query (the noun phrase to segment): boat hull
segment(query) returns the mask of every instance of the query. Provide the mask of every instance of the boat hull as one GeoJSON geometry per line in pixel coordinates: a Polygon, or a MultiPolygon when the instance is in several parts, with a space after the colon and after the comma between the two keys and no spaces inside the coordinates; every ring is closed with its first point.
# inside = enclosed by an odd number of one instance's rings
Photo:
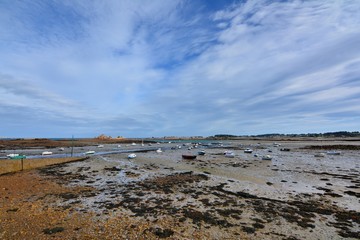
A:
{"type": "Polygon", "coordinates": [[[196,159],[196,155],[182,155],[182,158],[185,159],[196,159]]]}
{"type": "Polygon", "coordinates": [[[197,153],[199,154],[197,155],[205,155],[205,151],[201,151],[197,153]]]}
{"type": "Polygon", "coordinates": [[[26,156],[24,155],[20,155],[11,157],[9,158],[15,160],[20,159],[26,159],[26,156]]]}

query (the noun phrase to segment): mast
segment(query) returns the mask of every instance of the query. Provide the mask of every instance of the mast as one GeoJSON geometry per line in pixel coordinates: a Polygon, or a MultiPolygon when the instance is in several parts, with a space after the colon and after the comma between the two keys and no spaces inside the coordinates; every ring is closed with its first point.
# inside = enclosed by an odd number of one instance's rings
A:
{"type": "Polygon", "coordinates": [[[71,148],[72,146],[71,151],[71,157],[73,157],[73,145],[74,137],[72,134],[71,148]]]}

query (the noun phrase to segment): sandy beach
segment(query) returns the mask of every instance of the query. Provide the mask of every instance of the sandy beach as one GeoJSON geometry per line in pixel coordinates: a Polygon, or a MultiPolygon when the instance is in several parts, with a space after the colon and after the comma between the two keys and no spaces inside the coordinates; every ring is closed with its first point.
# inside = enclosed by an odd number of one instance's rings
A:
{"type": "MultiPolygon", "coordinates": [[[[0,176],[0,239],[157,239],[161,238],[176,239],[360,239],[360,142],[334,141],[281,141],[279,146],[272,141],[250,140],[243,141],[223,141],[223,146],[206,146],[194,145],[183,145],[179,143],[163,143],[152,146],[163,149],[160,154],[154,151],[136,152],[136,159],[127,159],[128,153],[101,155],[95,155],[86,160],[8,174],[0,176]],[[194,161],[182,159],[182,154],[198,155],[194,161]],[[235,158],[227,158],[223,151],[233,151],[235,158]],[[272,160],[261,160],[263,155],[272,155],[272,160]],[[328,155],[326,151],[338,151],[340,155],[328,155]],[[254,150],[251,154],[243,152],[248,147],[254,150]],[[202,157],[197,154],[201,150],[207,152],[202,157]]],[[[81,152],[100,149],[95,146],[77,146],[75,152],[81,152]]],[[[114,143],[108,143],[100,150],[106,152],[118,146],[114,143]]],[[[133,146],[123,144],[122,149],[140,148],[139,144],[133,146]]],[[[38,150],[22,150],[23,152],[42,151],[38,150]]]]}

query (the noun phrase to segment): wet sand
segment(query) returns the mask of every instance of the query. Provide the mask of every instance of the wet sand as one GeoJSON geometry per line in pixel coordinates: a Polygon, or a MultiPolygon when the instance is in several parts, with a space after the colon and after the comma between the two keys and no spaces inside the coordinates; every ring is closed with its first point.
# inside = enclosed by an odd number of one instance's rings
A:
{"type": "MultiPolygon", "coordinates": [[[[360,149],[345,146],[350,142],[318,142],[284,141],[277,147],[270,141],[247,141],[232,141],[225,147],[205,148],[206,154],[194,160],[183,160],[180,155],[189,153],[196,154],[201,148],[187,150],[188,145],[178,149],[170,149],[174,144],[163,144],[158,146],[169,149],[161,153],[151,152],[137,153],[137,158],[129,160],[126,154],[116,154],[100,156],[93,156],[84,161],[53,166],[35,170],[0,176],[1,203],[0,208],[0,239],[52,239],[155,239],[159,238],[182,239],[360,239],[360,223],[360,149]],[[315,154],[329,150],[321,147],[305,148],[305,146],[317,146],[332,145],[341,150],[341,155],[325,155],[325,157],[314,157],[315,154]],[[270,161],[263,160],[253,154],[261,155],[270,154],[274,158],[270,161]],[[232,150],[235,154],[235,158],[225,158],[223,151],[232,150]],[[246,146],[255,149],[252,154],[243,153],[246,146]],[[286,147],[291,151],[280,151],[286,147]]],[[[359,146],[359,142],[351,142],[351,146],[359,146]]],[[[103,146],[110,149],[115,146],[103,146]]]]}

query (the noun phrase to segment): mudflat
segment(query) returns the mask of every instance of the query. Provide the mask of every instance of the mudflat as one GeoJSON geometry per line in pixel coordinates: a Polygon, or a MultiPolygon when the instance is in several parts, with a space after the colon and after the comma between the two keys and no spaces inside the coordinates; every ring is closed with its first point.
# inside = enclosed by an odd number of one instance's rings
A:
{"type": "MultiPolygon", "coordinates": [[[[137,153],[136,159],[128,159],[125,153],[93,156],[83,161],[57,165],[0,176],[0,239],[157,239],[161,238],[178,239],[360,239],[360,171],[359,142],[335,141],[280,141],[281,145],[269,141],[255,140],[243,141],[224,141],[222,145],[208,146],[173,143],[163,143],[156,146],[164,150],[160,153],[153,151],[137,153]],[[198,155],[195,160],[181,159],[183,154],[196,154],[203,149],[206,155],[198,155]],[[232,151],[235,156],[227,159],[223,151],[232,151]],[[263,155],[271,155],[272,160],[262,160],[263,155]],[[251,154],[243,152],[247,148],[254,149],[251,154]],[[336,152],[340,155],[327,154],[327,151],[336,152]]],[[[104,149],[111,149],[115,146],[105,144],[104,149]]]]}

